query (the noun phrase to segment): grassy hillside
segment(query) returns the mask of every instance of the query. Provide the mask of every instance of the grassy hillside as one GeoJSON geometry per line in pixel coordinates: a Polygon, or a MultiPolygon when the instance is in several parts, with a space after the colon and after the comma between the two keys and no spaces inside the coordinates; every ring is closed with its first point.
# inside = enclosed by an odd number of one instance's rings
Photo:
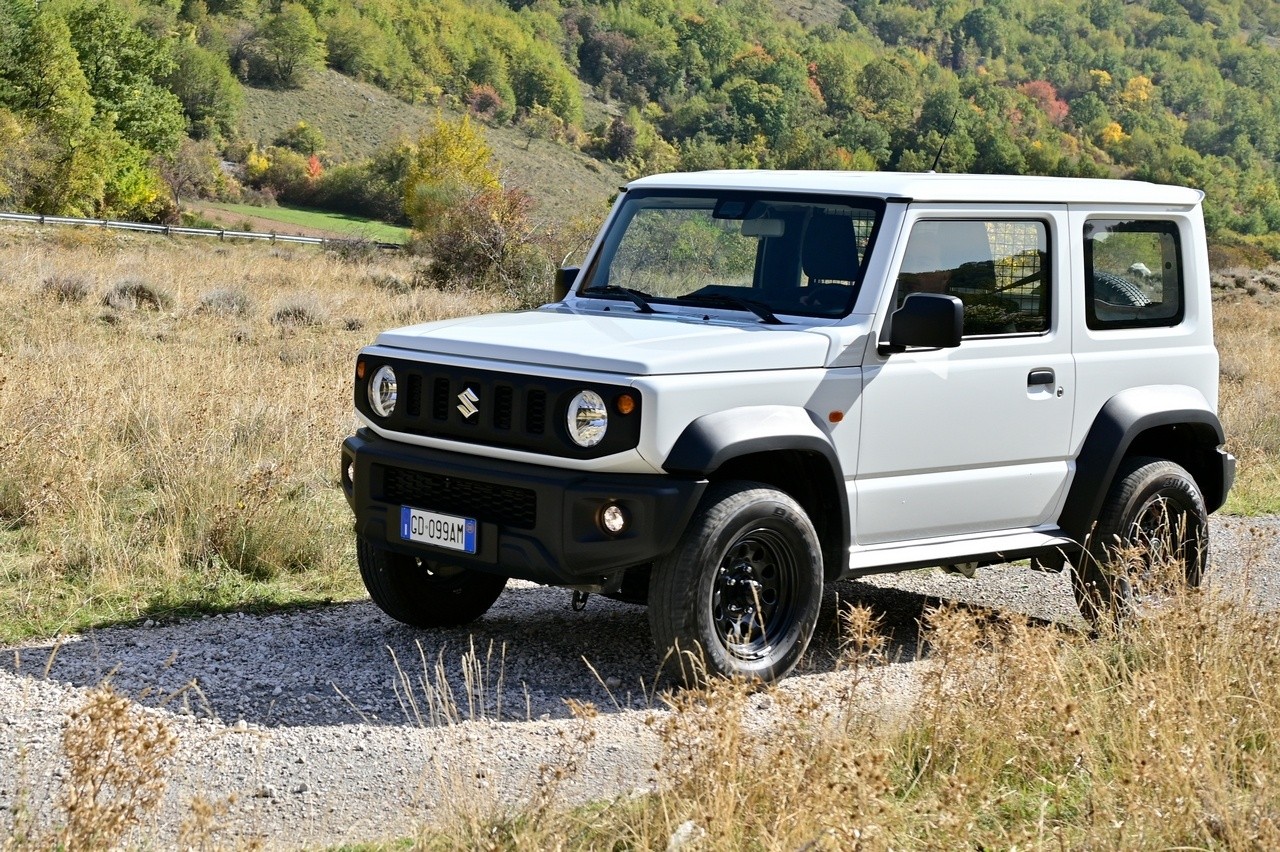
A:
{"type": "MultiPolygon", "coordinates": [[[[413,139],[434,120],[436,107],[407,104],[384,91],[328,70],[312,77],[300,89],[247,88],[243,123],[247,137],[265,147],[281,132],[303,121],[319,130],[325,138],[327,154],[339,161],[362,159],[399,138],[413,139]]],[[[537,202],[542,216],[568,218],[602,208],[626,178],[617,166],[600,162],[571,148],[541,139],[532,139],[515,127],[486,127],[486,135],[508,177],[508,183],[528,190],[537,202]]],[[[599,102],[587,113],[602,118],[607,113],[599,102]]]]}

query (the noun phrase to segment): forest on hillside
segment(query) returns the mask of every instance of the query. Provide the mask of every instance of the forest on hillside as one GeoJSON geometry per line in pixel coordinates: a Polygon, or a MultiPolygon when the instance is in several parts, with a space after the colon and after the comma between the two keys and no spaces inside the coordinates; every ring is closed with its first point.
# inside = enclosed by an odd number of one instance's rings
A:
{"type": "Polygon", "coordinates": [[[1280,229],[1280,3],[1257,0],[817,0],[807,16],[789,0],[66,0],[0,0],[0,206],[52,213],[128,216],[158,221],[174,215],[177,195],[283,198],[403,221],[418,140],[405,140],[363,162],[330,162],[314,129],[300,124],[264,147],[244,134],[239,120],[245,86],[293,87],[325,65],[403,98],[466,111],[479,123],[511,124],[624,166],[629,174],[716,167],[927,170],[940,150],[939,170],[1128,177],[1204,188],[1209,228],[1220,236],[1264,237],[1280,229]],[[607,105],[612,117],[585,127],[583,92],[607,105]],[[218,167],[220,158],[244,164],[234,177],[218,167]]]}

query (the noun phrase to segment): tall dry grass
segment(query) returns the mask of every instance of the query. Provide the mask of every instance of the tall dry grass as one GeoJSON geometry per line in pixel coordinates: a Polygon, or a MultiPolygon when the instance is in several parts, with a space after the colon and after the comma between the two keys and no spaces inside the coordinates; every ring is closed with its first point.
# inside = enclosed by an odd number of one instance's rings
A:
{"type": "MultiPolygon", "coordinates": [[[[819,699],[801,692],[724,682],[666,697],[673,712],[655,717],[666,750],[657,767],[662,788],[646,795],[574,809],[548,810],[540,801],[521,811],[468,820],[418,837],[418,848],[739,850],[744,849],[1273,849],[1280,845],[1280,751],[1276,744],[1280,723],[1280,618],[1205,594],[1176,595],[1161,613],[1096,637],[992,613],[947,607],[930,612],[922,631],[929,650],[919,702],[890,717],[874,712],[856,689],[819,699]]],[[[877,645],[874,618],[855,610],[851,635],[864,650],[877,645]]],[[[870,673],[878,663],[863,650],[846,663],[870,673]]]]}
{"type": "Polygon", "coordinates": [[[1280,404],[1280,310],[1280,265],[1267,270],[1234,272],[1223,276],[1224,285],[1215,306],[1215,332],[1221,359],[1220,409],[1229,447],[1239,460],[1238,478],[1226,509],[1241,514],[1280,513],[1280,404]]]}
{"type": "Polygon", "coordinates": [[[337,484],[337,446],[353,427],[350,381],[354,353],[385,327],[505,307],[498,298],[415,288],[410,260],[382,255],[350,262],[316,249],[166,240],[91,230],[0,228],[0,639],[10,640],[158,613],[346,598],[360,594],[351,541],[349,514],[337,484]]]}

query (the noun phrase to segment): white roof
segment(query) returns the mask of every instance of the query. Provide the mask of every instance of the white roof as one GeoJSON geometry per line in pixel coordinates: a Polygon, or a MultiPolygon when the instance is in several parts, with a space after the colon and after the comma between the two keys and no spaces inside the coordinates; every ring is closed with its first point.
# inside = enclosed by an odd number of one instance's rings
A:
{"type": "Polygon", "coordinates": [[[1137,181],[1032,176],[884,172],[827,171],[718,170],[654,175],[631,182],[627,188],[653,188],[735,190],[779,190],[801,192],[844,194],[934,202],[1083,203],[1147,204],[1186,207],[1196,206],[1204,196],[1201,191],[1190,188],[1137,181]]]}

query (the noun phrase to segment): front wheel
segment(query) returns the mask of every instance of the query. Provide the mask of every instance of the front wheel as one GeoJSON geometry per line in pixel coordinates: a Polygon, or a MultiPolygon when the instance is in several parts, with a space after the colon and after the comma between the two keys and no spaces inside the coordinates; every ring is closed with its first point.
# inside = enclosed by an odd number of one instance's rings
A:
{"type": "Polygon", "coordinates": [[[1107,611],[1117,617],[1141,614],[1157,606],[1180,586],[1198,587],[1208,558],[1208,517],[1201,491],[1190,473],[1175,462],[1148,457],[1137,457],[1124,461],[1105,500],[1088,547],[1073,575],[1073,589],[1082,615],[1093,624],[1107,611]]]}
{"type": "Polygon", "coordinates": [[[489,609],[505,587],[508,578],[461,568],[446,568],[416,557],[385,550],[361,536],[357,540],[357,555],[362,578],[373,602],[387,615],[407,625],[424,628],[460,626],[476,619],[489,609]]]}
{"type": "Polygon", "coordinates": [[[822,583],[821,549],[816,532],[806,513],[789,495],[761,483],[728,482],[711,486],[674,550],[654,565],[650,582],[649,618],[658,654],[675,660],[680,679],[691,685],[711,676],[739,677],[770,682],[784,676],[797,664],[812,637],[821,599],[822,583]]]}

